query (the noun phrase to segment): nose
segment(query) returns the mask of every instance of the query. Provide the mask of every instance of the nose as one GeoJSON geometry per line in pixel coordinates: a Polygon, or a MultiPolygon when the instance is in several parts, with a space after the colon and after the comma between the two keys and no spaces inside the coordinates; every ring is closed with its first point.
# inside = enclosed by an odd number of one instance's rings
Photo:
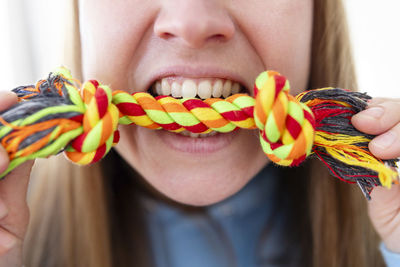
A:
{"type": "Polygon", "coordinates": [[[170,0],[168,1],[163,1],[163,5],[155,22],[154,27],[154,31],[155,35],[165,40],[174,40],[192,48],[199,48],[211,42],[225,42],[231,39],[235,32],[235,26],[228,12],[219,1],[207,0],[170,0]]]}

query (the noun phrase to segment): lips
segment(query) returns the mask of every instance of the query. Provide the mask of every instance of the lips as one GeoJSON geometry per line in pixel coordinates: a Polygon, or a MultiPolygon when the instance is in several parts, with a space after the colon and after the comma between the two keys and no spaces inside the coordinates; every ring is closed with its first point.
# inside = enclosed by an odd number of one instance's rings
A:
{"type": "Polygon", "coordinates": [[[161,139],[161,140],[166,146],[175,151],[193,154],[207,154],[211,153],[216,152],[225,148],[231,143],[237,135],[238,131],[235,131],[227,133],[218,133],[207,137],[199,138],[193,138],[191,137],[169,132],[164,130],[161,130],[156,132],[157,137],[161,139]]]}
{"type": "MultiPolygon", "coordinates": [[[[214,68],[198,68],[178,66],[164,69],[159,71],[150,79],[148,87],[148,92],[154,96],[161,95],[169,95],[178,98],[191,98],[195,97],[205,99],[213,97],[224,98],[237,93],[250,93],[246,86],[243,78],[231,72],[214,68]]],[[[192,153],[209,153],[214,152],[228,145],[236,135],[236,132],[226,133],[217,133],[213,131],[206,134],[192,134],[187,131],[179,133],[172,133],[164,130],[158,131],[157,135],[167,146],[176,151],[192,153]]]]}

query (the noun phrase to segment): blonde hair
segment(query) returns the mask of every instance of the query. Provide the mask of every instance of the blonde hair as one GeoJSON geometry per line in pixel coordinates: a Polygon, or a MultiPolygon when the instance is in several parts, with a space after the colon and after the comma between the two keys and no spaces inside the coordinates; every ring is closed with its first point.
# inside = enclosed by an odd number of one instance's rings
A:
{"type": "MultiPolygon", "coordinates": [[[[29,203],[31,210],[31,219],[24,247],[25,263],[27,267],[61,266],[90,267],[131,266],[151,266],[151,260],[148,254],[149,245],[143,230],[144,226],[138,201],[129,190],[140,188],[140,184],[135,183],[137,174],[127,173],[129,168],[125,168],[122,177],[111,177],[105,173],[105,165],[122,164],[114,155],[110,159],[89,167],[79,168],[56,158],[50,160],[36,168],[30,192],[29,203]],[[130,183],[122,197],[114,196],[115,181],[121,179],[121,183],[130,183]],[[128,250],[135,250],[130,257],[128,250]],[[126,215],[127,211],[135,216],[126,215]],[[118,234],[124,231],[124,235],[118,234]]],[[[300,225],[304,227],[303,249],[305,253],[304,266],[385,266],[378,250],[379,239],[371,224],[367,214],[366,202],[358,188],[344,183],[330,176],[322,164],[311,159],[303,168],[304,176],[286,179],[286,188],[293,192],[293,202],[303,204],[294,204],[300,225]],[[295,184],[301,184],[301,190],[293,190],[295,184]]],[[[345,14],[341,0],[320,0],[314,2],[314,22],[312,46],[311,72],[309,82],[309,88],[332,86],[356,89],[356,83],[345,14]]],[[[77,1],[75,0],[71,7],[75,16],[70,30],[73,49],[69,46],[69,51],[74,51],[73,61],[69,63],[79,75],[80,71],[80,49],[77,1]]]]}

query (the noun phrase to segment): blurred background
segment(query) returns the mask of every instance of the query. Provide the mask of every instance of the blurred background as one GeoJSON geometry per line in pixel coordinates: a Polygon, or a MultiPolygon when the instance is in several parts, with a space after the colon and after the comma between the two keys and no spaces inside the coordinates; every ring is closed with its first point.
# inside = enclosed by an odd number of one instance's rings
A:
{"type": "MultiPolygon", "coordinates": [[[[60,49],[63,43],[63,24],[66,6],[65,0],[0,0],[0,31],[1,35],[0,44],[0,90],[9,90],[19,85],[32,84],[38,80],[47,77],[48,73],[63,63],[61,57],[60,49]]],[[[373,96],[400,97],[400,84],[397,80],[400,70],[400,0],[344,0],[347,10],[360,90],[367,92],[373,96]]]]}

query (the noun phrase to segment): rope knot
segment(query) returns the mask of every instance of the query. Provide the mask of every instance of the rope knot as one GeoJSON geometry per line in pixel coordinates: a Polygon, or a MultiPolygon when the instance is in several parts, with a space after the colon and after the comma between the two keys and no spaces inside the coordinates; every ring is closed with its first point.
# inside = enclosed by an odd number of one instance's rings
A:
{"type": "Polygon", "coordinates": [[[368,149],[368,144],[374,136],[360,132],[351,125],[351,117],[367,107],[367,100],[372,98],[365,93],[353,92],[337,88],[323,88],[306,91],[294,97],[289,94],[289,82],[277,72],[270,71],[262,73],[256,80],[255,89],[256,98],[243,94],[236,94],[225,99],[211,98],[204,100],[193,98],[176,99],[169,96],[153,96],[147,92],[139,92],[132,94],[121,91],[111,93],[111,89],[92,80],[81,86],[79,81],[75,80],[67,69],[59,68],[45,80],[40,81],[35,85],[21,86],[13,89],[21,102],[0,114],[0,144],[7,149],[10,160],[8,168],[0,174],[0,179],[19,165],[27,160],[46,157],[65,151],[67,157],[72,161],[79,164],[88,164],[100,160],[119,139],[117,124],[132,124],[153,129],[163,129],[174,132],[179,132],[185,130],[196,133],[206,133],[211,131],[230,132],[238,128],[254,129],[259,127],[261,146],[271,160],[280,165],[293,166],[299,165],[311,152],[322,161],[333,175],[346,182],[357,183],[368,200],[373,187],[380,185],[388,187],[399,183],[397,172],[388,167],[397,168],[398,159],[382,160],[376,158],[368,149]]]}
{"type": "Polygon", "coordinates": [[[99,84],[96,80],[91,80],[83,84],[81,91],[82,105],[85,111],[79,119],[82,120],[83,133],[73,140],[67,148],[65,153],[68,158],[72,161],[79,164],[84,165],[96,162],[105,156],[114,144],[115,145],[119,139],[119,135],[117,128],[119,117],[119,111],[116,106],[112,103],[112,93],[110,87],[99,84]]]}
{"type": "Polygon", "coordinates": [[[259,75],[256,81],[255,87],[256,99],[254,114],[255,123],[260,130],[260,141],[263,149],[267,156],[274,162],[280,165],[289,166],[298,166],[311,152],[314,140],[315,124],[314,115],[308,107],[289,94],[290,86],[288,80],[277,72],[271,71],[266,71],[259,75]]]}

